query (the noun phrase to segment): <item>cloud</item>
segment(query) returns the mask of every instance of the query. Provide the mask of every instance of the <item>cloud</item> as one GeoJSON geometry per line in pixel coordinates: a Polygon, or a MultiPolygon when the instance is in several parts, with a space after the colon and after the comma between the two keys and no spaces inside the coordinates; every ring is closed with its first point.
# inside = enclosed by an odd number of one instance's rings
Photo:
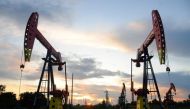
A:
{"type": "MultiPolygon", "coordinates": [[[[64,47],[62,45],[62,41],[70,46],[75,45],[82,45],[87,46],[91,48],[97,48],[117,50],[128,52],[128,51],[132,50],[136,51],[137,48],[140,47],[143,42],[149,33],[152,29],[152,21],[142,20],[133,21],[115,28],[114,30],[105,31],[106,26],[99,27],[94,31],[78,31],[72,28],[67,28],[67,26],[72,26],[74,14],[73,11],[73,3],[69,0],[64,1],[60,0],[54,1],[50,0],[42,1],[35,0],[33,1],[17,0],[16,2],[11,0],[4,0],[0,2],[0,16],[1,14],[0,23],[0,51],[0,61],[1,59],[0,68],[0,76],[1,80],[19,80],[20,74],[20,68],[19,70],[21,50],[17,47],[24,44],[18,40],[23,40],[23,36],[27,20],[31,13],[31,12],[35,11],[39,12],[40,17],[39,20],[39,28],[42,33],[49,41],[55,41],[54,43],[60,46],[56,48],[64,47]]],[[[119,71],[114,71],[105,68],[101,68],[101,63],[96,61],[96,59],[92,58],[82,58],[78,56],[73,58],[71,55],[68,55],[63,58],[67,63],[67,70],[68,74],[73,73],[76,80],[82,83],[80,84],[76,84],[75,86],[77,93],[82,93],[78,96],[85,96],[87,91],[90,93],[95,93],[92,98],[97,96],[98,100],[99,100],[105,96],[104,90],[107,89],[110,91],[110,97],[114,98],[115,102],[121,90],[122,85],[117,87],[117,86],[120,81],[116,79],[124,79],[127,84],[126,86],[130,86],[129,81],[130,80],[126,80],[130,75],[125,72],[119,71]],[[93,81],[98,83],[98,85],[89,83],[93,81]],[[84,84],[84,82],[88,83],[93,85],[84,84]],[[112,77],[118,77],[116,78],[110,78],[112,77]]],[[[174,55],[177,57],[181,56],[187,58],[190,56],[189,44],[190,38],[190,26],[189,28],[190,22],[188,21],[184,23],[178,21],[171,22],[167,19],[164,24],[167,45],[169,53],[174,55]]],[[[41,59],[44,55],[38,54],[34,54],[38,52],[33,52],[32,57],[32,61],[26,65],[23,75],[23,80],[30,81],[39,80],[43,63],[41,59]]],[[[188,93],[190,89],[188,84],[189,82],[189,72],[182,71],[178,72],[171,73],[172,75],[173,81],[180,93],[182,93],[181,97],[185,98],[188,93]]],[[[166,91],[169,86],[168,82],[167,73],[156,73],[157,80],[163,93],[166,91]]],[[[64,76],[63,73],[58,72],[55,67],[55,75],[63,80],[64,76]]],[[[142,77],[137,78],[138,85],[142,85],[142,77]]],[[[37,87],[36,86],[27,86],[29,87],[37,87]]],[[[129,87],[128,87],[128,94],[129,92],[129,87]]],[[[71,79],[69,75],[69,80],[71,79]]]]}
{"type": "Polygon", "coordinates": [[[105,69],[102,69],[98,67],[101,64],[98,62],[96,62],[96,60],[92,58],[80,58],[76,60],[68,60],[67,58],[63,58],[66,59],[68,72],[74,74],[76,79],[80,79],[93,78],[102,78],[104,76],[116,76],[116,75],[125,77],[129,77],[129,75],[123,72],[119,71],[113,71],[105,69]]]}
{"type": "Polygon", "coordinates": [[[152,24],[145,20],[138,20],[140,21],[135,21],[127,23],[128,24],[120,25],[120,27],[115,28],[114,33],[115,31],[115,34],[119,41],[119,43],[124,44],[129,48],[130,48],[131,51],[135,51],[139,48],[146,38],[151,30],[152,30],[152,24]]]}
{"type": "Polygon", "coordinates": [[[67,28],[62,25],[61,25],[58,23],[56,24],[50,21],[46,21],[44,22],[42,21],[41,25],[37,26],[39,27],[39,29],[48,40],[48,38],[53,42],[58,44],[56,45],[63,46],[63,42],[60,42],[60,40],[64,40],[64,44],[66,44],[70,46],[81,46],[93,48],[104,49],[115,50],[123,52],[129,52],[130,50],[130,49],[125,43],[121,43],[119,38],[114,34],[114,32],[107,31],[105,30],[104,32],[104,28],[101,30],[95,31],[97,30],[89,31],[83,31],[77,30],[73,28],[67,28]],[[47,26],[47,25],[51,25],[52,26],[47,26]]]}
{"type": "MultiPolygon", "coordinates": [[[[170,86],[170,82],[173,82],[176,88],[177,92],[177,93],[176,97],[173,97],[177,100],[182,100],[186,99],[189,93],[190,89],[189,82],[190,82],[189,77],[190,79],[190,72],[188,71],[180,71],[178,72],[170,72],[170,76],[167,75],[169,74],[165,72],[155,73],[156,78],[162,98],[166,95],[165,94],[168,90],[170,86]]],[[[135,76],[134,79],[135,84],[139,85],[140,84],[142,88],[142,79],[144,79],[140,76],[135,76]]]]}
{"type": "MultiPolygon", "coordinates": [[[[172,82],[175,84],[176,88],[184,89],[185,90],[189,90],[190,92],[190,88],[189,84],[190,80],[187,78],[190,78],[190,72],[188,71],[181,71],[177,72],[170,72],[171,83],[172,82]]],[[[156,73],[156,77],[158,82],[159,82],[159,84],[166,86],[170,85],[168,84],[169,82],[169,78],[167,73],[156,73]]]]}
{"type": "MultiPolygon", "coordinates": [[[[164,16],[161,16],[163,22],[165,34],[166,44],[168,52],[169,55],[173,55],[177,57],[181,56],[182,57],[189,58],[190,54],[189,45],[190,37],[190,21],[188,20],[184,22],[182,22],[176,18],[168,18],[164,16]]],[[[146,38],[152,29],[153,29],[152,24],[151,15],[150,17],[149,15],[150,19],[143,19],[139,18],[138,20],[126,23],[117,27],[113,30],[115,32],[113,32],[116,38],[117,36],[118,43],[122,44],[129,48],[130,48],[131,51],[137,50],[143,43],[146,38]]],[[[155,46],[155,40],[151,45],[155,46]]],[[[157,49],[155,48],[154,48],[155,50],[157,49]]]]}
{"type": "Polygon", "coordinates": [[[18,70],[16,69],[19,69],[19,61],[20,58],[18,57],[17,50],[19,48],[15,47],[15,45],[8,43],[0,43],[0,50],[1,48],[0,57],[1,62],[0,65],[0,78],[5,79],[3,78],[12,79],[17,79],[17,72],[14,72],[18,70]],[[17,56],[19,59],[15,59],[17,56]]]}
{"type": "MultiPolygon", "coordinates": [[[[102,64],[99,62],[98,62],[93,58],[78,58],[78,56],[76,57],[63,57],[63,60],[66,61],[67,65],[67,73],[71,74],[73,73],[75,77],[75,79],[79,79],[80,80],[84,79],[97,78],[102,78],[106,76],[119,76],[123,78],[127,78],[131,76],[130,75],[121,71],[113,71],[105,69],[100,68],[98,67],[102,64]]],[[[33,72],[31,72],[31,70],[26,70],[31,68],[29,67],[24,70],[26,72],[28,71],[32,73],[30,73],[26,74],[23,78],[29,80],[35,79],[39,79],[39,75],[40,75],[43,63],[41,62],[40,61],[40,66],[36,67],[36,70],[32,69],[33,72]]],[[[63,79],[64,79],[64,74],[60,72],[57,71],[57,68],[54,67],[54,75],[63,79]]],[[[69,79],[72,77],[68,77],[69,79]]]]}
{"type": "MultiPolygon", "coordinates": [[[[0,58],[1,62],[0,65],[0,78],[4,80],[9,79],[15,80],[19,80],[20,78],[20,72],[21,56],[22,52],[21,51],[19,52],[20,49],[13,43],[8,42],[6,41],[0,40],[0,49],[1,49],[0,54],[0,58]]],[[[23,79],[31,80],[32,79],[39,77],[41,69],[39,65],[41,65],[38,63],[41,63],[41,56],[38,54],[33,53],[32,60],[30,63],[26,63],[25,68],[28,70],[24,70],[23,75],[24,75],[23,79]]]]}
{"type": "MultiPolygon", "coordinates": [[[[188,71],[180,71],[178,72],[170,72],[169,77],[168,74],[169,73],[165,72],[155,73],[156,79],[159,85],[167,87],[168,86],[169,88],[169,82],[173,82],[176,86],[178,88],[186,90],[190,90],[190,88],[189,84],[190,80],[188,79],[190,76],[190,72],[188,71]]],[[[135,76],[134,78],[134,82],[135,81],[139,83],[141,83],[143,78],[140,76],[135,76]]]]}
{"type": "MultiPolygon", "coordinates": [[[[73,44],[78,45],[76,44],[98,48],[103,48],[127,52],[131,49],[124,43],[120,43],[120,39],[119,39],[112,34],[112,32],[93,31],[89,32],[85,31],[85,32],[78,31],[74,29],[68,28],[69,24],[71,26],[74,15],[73,8],[76,4],[77,3],[75,0],[73,1],[68,0],[64,1],[59,0],[55,1],[48,0],[48,1],[31,1],[19,0],[16,2],[9,0],[5,1],[1,1],[0,4],[0,13],[2,17],[0,19],[2,29],[0,34],[2,34],[7,37],[13,36],[17,36],[17,40],[21,38],[20,36],[23,36],[25,28],[26,23],[28,19],[28,18],[33,11],[38,11],[39,13],[39,25],[38,27],[44,36],[48,39],[49,36],[50,40],[52,37],[54,40],[58,39],[58,41],[63,40],[65,41],[65,43],[73,44]],[[7,33],[7,31],[11,31],[14,33],[7,33]],[[37,4],[32,3],[37,2],[37,4]],[[47,26],[50,25],[52,26],[47,26]]],[[[135,26],[135,24],[131,24],[131,26],[135,26]]],[[[104,29],[106,28],[101,28],[104,29]]]]}
{"type": "MultiPolygon", "coordinates": [[[[105,69],[100,68],[98,67],[102,64],[99,62],[95,62],[97,61],[93,58],[79,58],[78,56],[74,58],[67,56],[69,57],[63,57],[63,61],[64,59],[67,63],[67,72],[72,73],[74,74],[76,79],[98,78],[102,78],[104,76],[117,76],[128,77],[130,76],[126,73],[119,71],[113,71],[105,69]]],[[[6,43],[8,44],[0,44],[1,50],[1,60],[5,62],[3,63],[1,63],[0,69],[2,73],[0,74],[2,79],[3,78],[5,79],[7,78],[18,79],[18,74],[13,75],[15,71],[18,72],[19,70],[20,61],[20,57],[17,51],[18,48],[17,48],[13,45],[6,43]],[[6,68],[8,69],[3,69],[6,68]]],[[[40,75],[41,70],[43,66],[43,61],[41,60],[41,56],[38,54],[33,53],[31,62],[30,63],[26,63],[23,76],[23,79],[32,80],[38,79],[40,75]]],[[[57,72],[57,69],[55,69],[55,72],[57,72]]]]}
{"type": "Polygon", "coordinates": [[[19,26],[25,24],[28,18],[28,17],[32,12],[36,12],[36,11],[40,13],[40,16],[43,16],[44,19],[47,19],[52,21],[53,22],[59,22],[65,25],[70,25],[72,17],[73,17],[72,12],[71,6],[74,5],[74,1],[72,1],[72,2],[68,0],[64,1],[60,0],[53,1],[49,0],[45,1],[32,0],[34,1],[17,0],[17,2],[11,0],[7,0],[5,1],[1,1],[0,4],[0,12],[1,16],[14,20],[19,26]],[[23,22],[24,20],[25,22],[23,22]]]}
{"type": "MultiPolygon", "coordinates": [[[[77,82],[74,87],[74,102],[76,105],[77,101],[81,100],[81,104],[83,104],[82,100],[85,98],[87,98],[89,102],[93,104],[97,104],[101,102],[103,101],[101,100],[105,100],[105,92],[107,89],[109,96],[109,98],[112,104],[116,104],[118,102],[118,98],[120,95],[122,88],[122,84],[119,86],[115,86],[99,85],[84,85],[84,83],[81,87],[81,84],[77,84],[77,82]]],[[[127,94],[130,94],[129,89],[127,89],[127,94]]],[[[129,97],[131,96],[127,96],[127,100],[131,99],[129,97]]]]}
{"type": "MultiPolygon", "coordinates": [[[[73,4],[69,1],[64,1],[58,0],[55,2],[50,0],[48,1],[40,1],[40,2],[36,0],[32,1],[18,0],[17,2],[9,0],[5,1],[0,1],[0,16],[1,14],[0,23],[0,28],[1,26],[0,34],[1,38],[0,39],[0,43],[1,52],[0,50],[1,57],[0,57],[2,61],[0,64],[1,66],[0,70],[1,74],[0,74],[2,79],[18,79],[20,76],[20,71],[19,67],[20,63],[21,51],[22,51],[20,46],[22,45],[23,47],[23,42],[22,43],[21,39],[23,40],[23,36],[25,28],[26,23],[30,14],[34,11],[38,11],[39,12],[41,17],[45,19],[51,20],[53,22],[58,22],[65,26],[71,24],[67,23],[71,20],[70,17],[70,11],[69,7],[73,4]],[[33,2],[39,2],[37,3],[33,4],[35,3],[33,2]]],[[[28,69],[28,73],[22,78],[25,79],[36,79],[39,77],[39,73],[36,73],[37,72],[41,71],[41,66],[37,65],[33,62],[39,63],[39,58],[41,61],[39,54],[32,53],[32,59],[31,63],[32,65],[33,63],[32,68],[28,69]],[[35,77],[32,73],[36,74],[35,77]]]]}
{"type": "Polygon", "coordinates": [[[189,25],[190,25],[190,22],[187,21],[185,24],[182,22],[180,22],[180,24],[175,23],[177,22],[171,22],[171,21],[167,23],[166,24],[165,32],[166,36],[166,40],[168,52],[178,57],[180,56],[181,57],[190,58],[189,55],[190,57],[189,41],[190,43],[190,26],[186,26],[189,25]]]}
{"type": "Polygon", "coordinates": [[[174,95],[175,100],[177,100],[181,101],[185,99],[187,99],[188,96],[190,91],[190,87],[189,85],[190,79],[189,81],[190,76],[190,72],[188,71],[180,71],[176,72],[170,72],[170,78],[171,80],[169,81],[169,78],[167,73],[156,73],[156,75],[157,81],[161,89],[160,89],[162,93],[163,91],[162,95],[165,96],[165,94],[169,89],[170,85],[169,82],[172,82],[173,82],[176,88],[177,93],[175,97],[174,95]],[[165,90],[162,89],[165,87],[165,90]]]}
{"type": "MultiPolygon", "coordinates": [[[[113,34],[100,32],[81,32],[66,28],[65,25],[70,25],[70,20],[72,20],[72,14],[70,17],[70,9],[64,9],[65,5],[64,6],[61,0],[58,4],[60,6],[52,6],[54,2],[49,5],[45,5],[42,3],[36,4],[32,3],[35,1],[22,1],[22,0],[15,2],[7,0],[9,1],[0,1],[0,16],[1,14],[0,23],[0,27],[2,28],[0,32],[1,37],[0,42],[0,49],[1,47],[0,56],[1,61],[0,66],[0,76],[1,80],[10,80],[11,84],[4,82],[5,84],[9,86],[8,90],[12,90],[11,87],[14,86],[14,92],[17,92],[16,86],[18,89],[20,76],[20,68],[19,70],[21,52],[21,48],[23,37],[25,26],[29,16],[33,11],[38,11],[40,15],[40,19],[41,24],[39,26],[45,35],[50,33],[55,40],[58,35],[53,33],[58,33],[60,37],[64,36],[70,37],[72,42],[76,40],[78,43],[76,44],[81,44],[86,41],[85,46],[95,47],[99,46],[100,47],[126,51],[127,47],[123,44],[118,42],[117,38],[114,37],[113,34]],[[51,27],[47,25],[52,25],[53,28],[46,30],[50,30],[54,32],[46,32],[42,27],[51,27]],[[78,36],[82,36],[83,42],[78,40],[78,36]],[[60,34],[61,33],[69,33],[67,34],[60,34]],[[68,11],[66,14],[63,12],[68,11]],[[54,22],[60,22],[58,24],[54,22]]],[[[67,63],[67,69],[69,74],[74,73],[76,79],[81,80],[93,78],[103,78],[106,76],[119,76],[128,77],[129,75],[121,71],[113,71],[106,69],[98,68],[102,64],[98,62],[93,58],[78,58],[74,59],[69,55],[68,57],[64,57],[67,63]]],[[[36,87],[35,80],[39,80],[43,63],[41,59],[42,55],[37,53],[38,52],[33,51],[31,63],[26,63],[22,79],[22,90],[27,91],[35,91],[36,87]]],[[[56,67],[54,72],[55,76],[61,78],[63,83],[64,74],[57,72],[56,67]]],[[[97,84],[91,89],[97,89],[97,84]]],[[[96,94],[101,98],[99,93],[96,94]]],[[[102,92],[100,88],[98,92],[102,92]]],[[[60,41],[59,37],[58,39],[59,43],[60,41]]]]}

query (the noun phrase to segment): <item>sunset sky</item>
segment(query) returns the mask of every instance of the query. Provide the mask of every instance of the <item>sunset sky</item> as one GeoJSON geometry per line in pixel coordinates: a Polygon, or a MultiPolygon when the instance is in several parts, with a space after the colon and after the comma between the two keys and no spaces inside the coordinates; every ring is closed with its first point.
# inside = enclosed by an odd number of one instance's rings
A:
{"type": "MultiPolygon", "coordinates": [[[[74,103],[84,104],[83,99],[87,99],[87,103],[95,104],[101,102],[105,97],[105,90],[108,90],[110,99],[112,104],[116,104],[121,92],[123,81],[126,85],[127,91],[127,100],[131,102],[130,81],[130,59],[136,57],[136,52],[152,29],[152,19],[151,12],[156,9],[160,12],[164,27],[169,60],[168,59],[171,70],[170,75],[170,81],[164,65],[160,65],[155,45],[155,41],[149,48],[150,54],[154,55],[152,62],[162,98],[163,99],[169,87],[169,82],[173,82],[175,85],[177,90],[177,94],[174,98],[177,100],[183,100],[187,98],[190,93],[190,66],[189,68],[190,56],[190,4],[190,0],[161,0],[157,1],[151,0],[139,0],[141,1],[133,0],[64,0],[1,0],[0,5],[0,84],[6,85],[6,91],[12,91],[18,95],[19,89],[19,85],[21,57],[23,46],[25,28],[29,17],[32,12],[38,12],[39,16],[38,29],[57,51],[61,52],[63,60],[67,62],[67,67],[69,90],[71,89],[71,75],[74,74],[74,103]]],[[[26,63],[22,79],[21,92],[32,91],[36,91],[40,76],[43,63],[44,62],[40,59],[46,56],[46,50],[37,39],[35,42],[30,63],[26,63]]],[[[142,68],[135,68],[135,64],[133,64],[135,87],[137,89],[142,86],[142,68]]],[[[55,83],[59,89],[64,89],[64,71],[58,72],[54,67],[55,83]]]]}

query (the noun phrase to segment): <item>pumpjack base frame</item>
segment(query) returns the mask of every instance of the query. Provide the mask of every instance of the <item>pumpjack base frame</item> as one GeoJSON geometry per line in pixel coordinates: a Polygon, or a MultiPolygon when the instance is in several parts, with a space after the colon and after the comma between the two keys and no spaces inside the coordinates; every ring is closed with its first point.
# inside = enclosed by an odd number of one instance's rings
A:
{"type": "MultiPolygon", "coordinates": [[[[148,94],[150,93],[148,92],[156,92],[159,100],[160,106],[161,109],[164,109],[161,99],[160,93],[158,87],[156,79],[153,68],[151,61],[151,60],[153,56],[149,56],[148,50],[146,47],[143,54],[145,55],[143,56],[141,56],[140,61],[139,60],[131,59],[131,82],[133,82],[132,79],[132,62],[137,63],[137,62],[142,62],[144,64],[143,68],[144,66],[143,71],[143,88],[138,90],[137,90],[135,94],[138,96],[144,97],[143,98],[148,100],[147,95],[148,94]],[[154,91],[149,91],[147,85],[148,87],[148,81],[149,81],[152,80],[155,86],[156,90],[154,91]],[[152,77],[150,80],[149,75],[149,70],[151,70],[151,73],[152,77]],[[145,93],[146,92],[148,93],[145,93]]],[[[134,92],[132,92],[132,100],[134,100],[133,96],[134,92]]],[[[143,108],[142,106],[142,109],[146,109],[148,108],[143,108]]],[[[144,106],[147,107],[149,106],[144,106]]],[[[145,104],[147,104],[146,102],[145,104]]]]}
{"type": "Polygon", "coordinates": [[[53,67],[54,66],[58,66],[67,64],[65,63],[67,62],[63,62],[59,63],[54,60],[51,55],[51,52],[48,51],[46,55],[46,58],[42,58],[43,61],[44,59],[44,63],[42,71],[39,82],[37,90],[34,101],[33,106],[35,108],[38,101],[38,94],[41,93],[45,95],[46,95],[47,99],[46,107],[49,108],[50,94],[50,92],[55,90],[56,87],[54,82],[53,67]],[[43,80],[45,82],[48,82],[46,83],[45,83],[45,88],[44,86],[45,90],[43,92],[41,91],[40,93],[40,88],[42,88],[42,84],[43,80]],[[44,76],[45,72],[47,73],[47,77],[48,78],[44,79],[45,74],[44,76]],[[46,84],[47,84],[47,88],[46,85],[46,84]]]}

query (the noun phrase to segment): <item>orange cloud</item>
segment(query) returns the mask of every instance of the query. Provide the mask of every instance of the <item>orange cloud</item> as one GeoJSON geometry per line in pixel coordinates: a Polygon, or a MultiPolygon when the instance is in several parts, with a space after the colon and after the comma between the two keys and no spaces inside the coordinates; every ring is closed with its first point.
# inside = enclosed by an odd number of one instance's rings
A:
{"type": "Polygon", "coordinates": [[[62,44],[64,41],[64,44],[78,45],[82,45],[89,46],[95,48],[105,48],[109,49],[118,50],[123,52],[127,52],[131,49],[129,48],[128,48],[126,44],[122,43],[114,34],[114,33],[95,31],[87,32],[89,31],[83,32],[85,31],[79,31],[69,28],[65,28],[64,26],[51,23],[51,22],[46,21],[39,24],[39,29],[47,38],[51,40],[51,39],[55,42],[59,44],[62,44]],[[47,25],[51,25],[52,26],[47,26],[47,25]]]}

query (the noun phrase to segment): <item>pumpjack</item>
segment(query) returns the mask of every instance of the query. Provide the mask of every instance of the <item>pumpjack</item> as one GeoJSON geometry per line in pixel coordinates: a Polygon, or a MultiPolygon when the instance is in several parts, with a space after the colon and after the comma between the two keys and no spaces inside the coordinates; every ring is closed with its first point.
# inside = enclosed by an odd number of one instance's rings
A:
{"type": "MultiPolygon", "coordinates": [[[[156,93],[159,100],[160,108],[163,109],[164,107],[162,103],[160,94],[156,79],[151,61],[151,58],[152,60],[153,56],[149,55],[148,48],[155,39],[156,42],[157,50],[159,58],[160,64],[165,64],[166,46],[164,30],[161,18],[159,13],[157,10],[153,10],[152,13],[152,20],[153,28],[148,35],[144,42],[137,51],[137,55],[136,59],[131,59],[131,87],[132,97],[132,101],[134,101],[134,95],[137,95],[137,102],[136,109],[150,109],[150,107],[148,104],[148,99],[147,95],[150,93],[156,93]],[[134,83],[132,79],[132,64],[133,62],[136,63],[136,67],[140,67],[140,63],[143,63],[143,87],[140,89],[136,90],[133,88],[134,83]],[[152,88],[148,89],[148,83],[152,83],[154,87],[154,89],[152,88]]],[[[170,70],[169,66],[168,68],[167,66],[166,70],[170,70]]]]}
{"type": "Polygon", "coordinates": [[[108,90],[106,90],[105,93],[105,98],[106,98],[105,102],[106,106],[109,106],[110,105],[109,96],[108,90]]]}
{"type": "Polygon", "coordinates": [[[119,102],[120,109],[126,109],[126,88],[124,83],[123,82],[123,86],[121,94],[119,97],[118,103],[119,102]]]}
{"type": "MultiPolygon", "coordinates": [[[[35,39],[36,39],[47,49],[47,53],[45,58],[41,58],[44,60],[44,63],[38,86],[37,88],[37,92],[35,96],[35,99],[33,105],[34,107],[34,109],[39,101],[38,97],[39,93],[40,93],[44,94],[47,98],[47,102],[45,107],[49,109],[62,109],[63,107],[63,102],[64,100],[64,105],[67,105],[68,96],[69,96],[67,81],[66,66],[66,62],[63,62],[62,60],[61,53],[56,51],[52,46],[45,38],[39,30],[37,29],[38,21],[39,16],[37,12],[33,12],[30,17],[27,23],[25,31],[24,44],[24,63],[26,62],[30,62],[31,57],[34,43],[35,39]],[[54,82],[53,66],[58,66],[58,71],[62,71],[63,70],[63,66],[65,66],[65,90],[58,90],[54,82]],[[52,96],[50,100],[50,95],[54,96],[53,97],[52,96]],[[41,85],[43,84],[44,86],[41,85]]],[[[23,69],[24,68],[24,64],[21,64],[20,67],[21,68],[23,69]]]]}
{"type": "Polygon", "coordinates": [[[173,105],[175,104],[173,98],[174,95],[176,95],[176,89],[174,84],[172,83],[170,83],[170,87],[168,91],[166,93],[164,101],[164,104],[167,109],[174,109],[175,106],[173,105]],[[172,92],[172,90],[173,90],[173,91],[172,92]]]}

